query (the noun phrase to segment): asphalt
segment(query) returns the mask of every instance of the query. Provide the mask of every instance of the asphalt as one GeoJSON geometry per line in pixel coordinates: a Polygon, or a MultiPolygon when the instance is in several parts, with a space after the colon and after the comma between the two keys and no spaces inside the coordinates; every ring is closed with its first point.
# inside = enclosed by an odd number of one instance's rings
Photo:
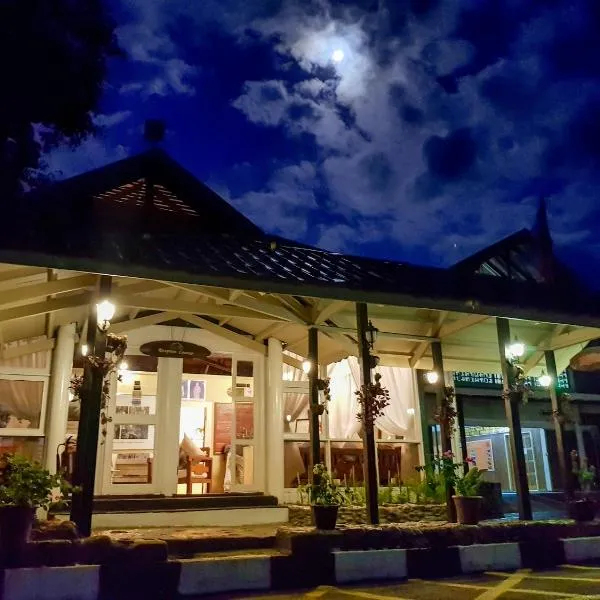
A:
{"type": "Polygon", "coordinates": [[[411,580],[389,585],[321,586],[316,589],[285,593],[228,595],[227,598],[242,600],[277,600],[300,599],[343,600],[363,599],[372,600],[529,600],[556,599],[583,600],[600,599],[600,563],[594,566],[566,566],[550,571],[534,571],[526,569],[511,573],[489,572],[480,575],[464,576],[441,580],[411,580]]]}

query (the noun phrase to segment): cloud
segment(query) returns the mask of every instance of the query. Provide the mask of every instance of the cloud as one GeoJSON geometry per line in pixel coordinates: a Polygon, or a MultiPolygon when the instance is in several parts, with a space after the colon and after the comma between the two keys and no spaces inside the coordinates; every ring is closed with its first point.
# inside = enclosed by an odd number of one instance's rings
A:
{"type": "Polygon", "coordinates": [[[138,63],[138,73],[143,75],[121,84],[119,90],[123,94],[139,93],[144,97],[155,95],[159,96],[180,95],[190,96],[195,94],[195,88],[192,82],[198,71],[195,67],[185,62],[180,56],[180,49],[166,26],[165,17],[165,5],[159,2],[132,0],[123,3],[128,8],[129,20],[118,27],[116,33],[119,44],[125,51],[129,59],[138,63]]]}
{"type": "Polygon", "coordinates": [[[577,195],[600,184],[600,128],[600,68],[584,45],[600,50],[600,40],[585,15],[590,3],[576,2],[577,8],[545,8],[544,3],[492,2],[411,2],[409,10],[401,3],[380,2],[376,11],[344,4],[284,2],[277,14],[252,21],[248,28],[266,43],[274,43],[282,62],[278,79],[248,82],[232,105],[258,126],[282,128],[290,136],[314,141],[315,166],[328,197],[326,206],[335,225],[323,228],[320,241],[335,249],[353,248],[352,230],[361,231],[358,223],[380,221],[368,240],[399,245],[409,255],[435,262],[449,262],[532,223],[539,194],[548,194],[552,212],[576,205],[583,219],[566,216],[553,219],[558,243],[587,239],[589,225],[584,220],[594,209],[577,195]],[[335,49],[343,50],[345,60],[335,64],[330,57],[335,49]],[[576,179],[585,187],[572,187],[576,179]]]}
{"type": "Polygon", "coordinates": [[[128,110],[123,110],[108,114],[98,114],[94,116],[93,120],[94,124],[98,127],[105,128],[109,128],[121,123],[128,119],[133,115],[132,111],[128,110]]]}
{"type": "Polygon", "coordinates": [[[111,146],[106,141],[99,137],[90,136],[77,146],[61,145],[44,155],[45,171],[58,179],[64,179],[98,168],[127,157],[129,153],[129,149],[123,145],[111,146]]]}

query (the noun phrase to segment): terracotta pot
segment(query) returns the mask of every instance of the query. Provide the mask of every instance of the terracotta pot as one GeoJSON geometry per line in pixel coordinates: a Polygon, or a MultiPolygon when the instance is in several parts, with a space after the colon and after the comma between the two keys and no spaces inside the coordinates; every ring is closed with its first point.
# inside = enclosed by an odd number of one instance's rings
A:
{"type": "Polygon", "coordinates": [[[480,522],[481,506],[483,498],[480,496],[453,496],[453,500],[456,508],[457,517],[457,521],[459,524],[470,525],[475,525],[480,522]]]}
{"type": "Polygon", "coordinates": [[[8,566],[19,559],[21,554],[30,538],[36,510],[33,508],[17,506],[0,506],[0,545],[2,562],[8,566]]]}
{"type": "Polygon", "coordinates": [[[596,515],[597,509],[596,501],[585,498],[582,499],[571,501],[567,503],[568,513],[569,517],[579,522],[593,521],[596,515]]]}
{"type": "Polygon", "coordinates": [[[334,530],[336,527],[339,505],[312,505],[311,507],[314,526],[318,529],[323,530],[334,530]]]}

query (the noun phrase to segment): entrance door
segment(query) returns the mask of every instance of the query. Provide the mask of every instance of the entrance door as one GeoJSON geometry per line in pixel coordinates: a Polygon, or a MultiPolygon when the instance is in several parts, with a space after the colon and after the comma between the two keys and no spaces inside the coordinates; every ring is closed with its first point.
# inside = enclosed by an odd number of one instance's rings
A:
{"type": "MultiPolygon", "coordinates": [[[[525,430],[522,434],[526,466],[529,491],[539,491],[539,486],[533,442],[531,432],[525,430]]],[[[516,489],[514,481],[514,477],[512,465],[512,456],[510,450],[510,439],[509,434],[505,434],[505,449],[507,457],[509,484],[511,491],[516,489]]]]}
{"type": "Polygon", "coordinates": [[[114,400],[108,414],[113,420],[106,425],[107,432],[105,440],[104,479],[103,493],[118,495],[143,494],[157,493],[158,489],[156,457],[156,447],[158,439],[158,419],[160,415],[160,408],[157,401],[157,372],[124,372],[121,381],[116,383],[116,393],[111,395],[114,400]]]}
{"type": "Polygon", "coordinates": [[[230,487],[230,491],[253,491],[261,488],[262,473],[257,472],[257,468],[261,463],[258,456],[260,448],[257,442],[260,438],[260,409],[259,400],[261,396],[261,390],[257,389],[260,379],[258,375],[258,360],[251,358],[233,356],[232,362],[232,400],[231,447],[228,463],[230,487]]]}

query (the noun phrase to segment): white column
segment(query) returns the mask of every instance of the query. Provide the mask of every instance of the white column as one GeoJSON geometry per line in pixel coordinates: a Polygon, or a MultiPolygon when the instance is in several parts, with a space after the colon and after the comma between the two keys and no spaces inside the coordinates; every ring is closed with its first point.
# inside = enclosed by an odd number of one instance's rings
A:
{"type": "Polygon", "coordinates": [[[166,495],[174,495],[177,490],[177,475],[179,455],[179,440],[181,397],[181,382],[183,370],[183,359],[173,358],[159,358],[157,372],[157,421],[155,446],[156,450],[154,476],[158,478],[159,491],[166,495]]]}
{"type": "Polygon", "coordinates": [[[268,376],[266,401],[266,417],[267,431],[266,439],[267,459],[266,463],[267,469],[267,492],[283,502],[284,490],[284,445],[283,436],[284,404],[282,378],[283,358],[282,345],[280,341],[269,337],[268,344],[268,351],[267,368],[268,376]]]}
{"type": "Polygon", "coordinates": [[[72,373],[72,368],[75,344],[76,330],[75,322],[59,327],[55,348],[52,353],[50,387],[48,395],[47,417],[46,422],[45,467],[53,473],[56,473],[56,454],[58,445],[65,442],[67,427],[69,400],[69,389],[72,373]]]}

